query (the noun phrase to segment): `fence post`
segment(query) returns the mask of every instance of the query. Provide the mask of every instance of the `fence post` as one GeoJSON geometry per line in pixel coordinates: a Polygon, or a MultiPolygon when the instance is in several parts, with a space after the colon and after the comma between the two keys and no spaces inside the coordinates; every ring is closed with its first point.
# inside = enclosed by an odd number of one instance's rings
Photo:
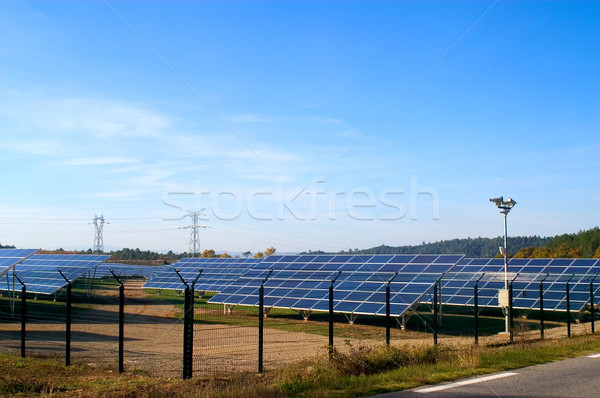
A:
{"type": "Polygon", "coordinates": [[[390,337],[391,331],[390,333],[391,326],[390,303],[390,285],[394,278],[397,276],[398,272],[396,272],[392,278],[387,281],[386,288],[386,345],[389,345],[391,336],[390,337]]]}
{"type": "Polygon", "coordinates": [[[201,268],[198,274],[192,283],[190,287],[190,295],[188,329],[188,374],[190,379],[192,377],[193,367],[194,339],[194,328],[195,306],[194,299],[195,301],[195,285],[203,271],[201,268]]]}
{"type": "Polygon", "coordinates": [[[548,277],[549,274],[546,274],[542,280],[541,280],[539,285],[540,305],[540,334],[541,340],[543,340],[545,336],[544,335],[544,311],[543,284],[544,280],[548,277]]]}
{"type": "Polygon", "coordinates": [[[479,316],[478,295],[478,284],[481,279],[485,273],[482,273],[480,277],[475,281],[474,288],[474,309],[475,313],[474,317],[475,327],[475,344],[477,345],[479,342],[479,316]]]}
{"type": "Polygon", "coordinates": [[[112,269],[108,269],[119,284],[119,327],[118,350],[118,372],[123,374],[124,368],[124,305],[124,286],[122,282],[115,273],[112,269]]]}
{"type": "Polygon", "coordinates": [[[16,273],[12,275],[20,282],[22,286],[21,293],[21,345],[20,349],[22,358],[25,358],[26,354],[26,323],[27,313],[26,286],[22,280],[18,277],[16,273]]]}
{"type": "Polygon", "coordinates": [[[590,303],[591,323],[591,328],[592,334],[595,334],[595,317],[594,300],[594,296],[593,283],[596,278],[599,275],[595,275],[593,279],[590,282],[590,303]]]}
{"type": "Polygon", "coordinates": [[[434,284],[433,291],[433,295],[434,295],[433,299],[434,313],[434,333],[433,335],[434,345],[438,345],[438,283],[440,279],[438,279],[434,284]]]}
{"type": "Polygon", "coordinates": [[[264,284],[270,276],[272,272],[270,269],[268,274],[261,282],[259,289],[259,318],[258,341],[258,372],[259,374],[263,373],[264,367],[264,284]]]}
{"type": "Polygon", "coordinates": [[[337,274],[330,282],[329,289],[329,325],[328,336],[329,334],[328,349],[329,357],[331,358],[333,354],[334,340],[334,324],[333,326],[334,318],[334,299],[333,295],[334,291],[333,285],[341,273],[339,270],[337,274]]]}
{"type": "Polygon", "coordinates": [[[64,274],[60,269],[56,269],[67,282],[67,291],[66,314],[66,332],[65,355],[65,366],[70,366],[71,337],[71,321],[72,293],[72,286],[71,282],[64,274]]]}
{"type": "Polygon", "coordinates": [[[572,275],[566,283],[566,295],[567,325],[567,334],[570,339],[571,335],[571,323],[570,304],[570,288],[569,283],[571,279],[572,279],[574,275],[572,275]]]}
{"type": "Polygon", "coordinates": [[[186,287],[184,291],[184,310],[183,319],[184,323],[183,330],[183,365],[182,378],[185,380],[190,379],[192,375],[189,347],[190,339],[190,319],[189,315],[190,307],[190,287],[186,280],[182,276],[178,269],[173,269],[177,274],[183,283],[186,287]]]}
{"type": "Polygon", "coordinates": [[[509,315],[509,326],[510,340],[510,344],[514,343],[513,319],[513,282],[511,279],[509,286],[509,309],[508,307],[509,315]]]}

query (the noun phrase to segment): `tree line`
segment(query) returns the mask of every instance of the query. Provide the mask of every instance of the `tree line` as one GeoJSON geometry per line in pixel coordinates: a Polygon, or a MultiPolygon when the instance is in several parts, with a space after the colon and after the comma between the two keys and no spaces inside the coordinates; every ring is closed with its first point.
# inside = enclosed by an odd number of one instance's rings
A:
{"type": "MultiPolygon", "coordinates": [[[[573,234],[564,234],[553,237],[526,236],[508,237],[508,243],[509,257],[522,258],[600,258],[600,230],[597,226],[588,230],[583,230],[573,234]]],[[[493,238],[472,238],[445,240],[429,243],[424,242],[420,245],[391,246],[383,245],[366,249],[359,249],[329,253],[321,251],[313,251],[305,252],[301,254],[462,254],[470,258],[486,258],[501,257],[499,247],[504,246],[503,236],[493,238]]]]}

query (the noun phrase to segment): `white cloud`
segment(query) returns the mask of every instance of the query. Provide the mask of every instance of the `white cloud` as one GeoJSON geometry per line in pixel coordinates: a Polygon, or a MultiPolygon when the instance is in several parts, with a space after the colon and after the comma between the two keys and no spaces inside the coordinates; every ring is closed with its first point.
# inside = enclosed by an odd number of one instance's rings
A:
{"type": "Polygon", "coordinates": [[[63,165],[72,166],[88,166],[103,165],[120,164],[135,163],[139,161],[139,159],[128,157],[90,157],[88,158],[74,158],[68,159],[60,163],[63,165]]]}

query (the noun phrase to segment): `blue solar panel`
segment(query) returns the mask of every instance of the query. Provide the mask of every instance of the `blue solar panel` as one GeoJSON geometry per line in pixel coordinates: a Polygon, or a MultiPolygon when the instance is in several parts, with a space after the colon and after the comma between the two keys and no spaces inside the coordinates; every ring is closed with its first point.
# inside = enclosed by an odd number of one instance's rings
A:
{"type": "Polygon", "coordinates": [[[88,272],[89,270],[110,257],[107,255],[65,255],[43,254],[35,254],[19,263],[14,268],[14,273],[25,283],[28,292],[42,294],[52,294],[67,285],[66,280],[60,275],[59,268],[69,280],[73,281],[88,272]]]}
{"type": "Polygon", "coordinates": [[[198,276],[195,289],[199,291],[205,291],[218,292],[235,280],[260,264],[261,259],[229,258],[186,258],[168,266],[162,268],[151,276],[143,287],[148,288],[175,290],[185,290],[185,286],[175,271],[176,268],[185,280],[191,285],[198,276]]]}
{"type": "Polygon", "coordinates": [[[101,278],[112,277],[110,270],[112,269],[117,276],[128,277],[143,277],[147,279],[151,277],[154,274],[160,271],[163,266],[157,266],[139,265],[115,263],[102,263],[97,266],[95,270],[91,274],[91,278],[101,278]]]}
{"type": "Polygon", "coordinates": [[[264,297],[266,306],[305,311],[324,311],[328,309],[329,285],[334,278],[334,311],[352,314],[385,315],[385,290],[387,282],[393,279],[390,283],[392,315],[398,316],[414,306],[432,287],[442,274],[452,268],[462,255],[430,255],[424,256],[370,255],[288,256],[271,256],[261,262],[260,266],[240,277],[212,298],[209,302],[231,305],[258,305],[258,287],[263,280],[268,277],[264,285],[264,297]]]}
{"type": "MultiPolygon", "coordinates": [[[[566,287],[569,280],[570,302],[571,311],[580,311],[586,306],[590,299],[589,284],[596,275],[600,275],[600,260],[590,259],[510,259],[508,264],[509,280],[513,280],[513,308],[528,309],[538,309],[540,304],[539,289],[539,282],[544,278],[544,309],[549,310],[555,310],[562,311],[566,310],[566,287]]],[[[442,282],[442,303],[457,305],[473,305],[475,280],[482,278],[478,284],[478,304],[483,307],[498,307],[498,290],[504,288],[504,264],[503,259],[463,259],[450,273],[446,274],[442,282]]],[[[599,299],[600,289],[600,276],[593,287],[595,300],[599,299]]]]}
{"type": "Polygon", "coordinates": [[[34,254],[38,249],[20,249],[2,248],[0,251],[0,276],[6,274],[13,265],[26,258],[34,254]]]}

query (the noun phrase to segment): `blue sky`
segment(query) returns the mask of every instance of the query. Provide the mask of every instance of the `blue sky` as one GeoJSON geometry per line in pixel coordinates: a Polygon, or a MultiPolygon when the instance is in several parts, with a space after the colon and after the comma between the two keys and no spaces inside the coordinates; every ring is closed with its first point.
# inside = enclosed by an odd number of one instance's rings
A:
{"type": "Polygon", "coordinates": [[[333,251],[502,234],[502,218],[488,198],[505,195],[519,202],[509,216],[509,234],[549,236],[599,226],[600,184],[600,2],[117,2],[34,2],[4,1],[0,3],[0,183],[0,243],[26,247],[87,249],[93,245],[94,230],[91,221],[95,214],[105,216],[104,241],[106,249],[126,247],[182,252],[188,249],[190,218],[181,219],[185,211],[205,208],[200,235],[201,247],[230,252],[261,251],[272,245],[280,251],[324,250],[333,251]]]}

